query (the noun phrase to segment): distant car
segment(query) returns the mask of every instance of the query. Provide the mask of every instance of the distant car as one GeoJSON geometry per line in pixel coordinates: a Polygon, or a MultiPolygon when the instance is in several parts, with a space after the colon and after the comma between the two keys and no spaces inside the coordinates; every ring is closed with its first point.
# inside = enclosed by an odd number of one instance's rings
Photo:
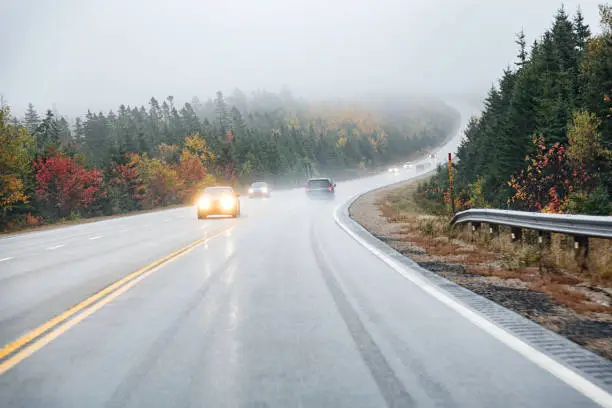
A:
{"type": "Polygon", "coordinates": [[[334,198],[336,185],[331,178],[312,178],[307,181],[305,189],[307,196],[311,198],[334,198]]]}
{"type": "Polygon", "coordinates": [[[403,168],[405,169],[409,169],[413,168],[413,164],[411,162],[407,162],[403,164],[403,168]]]}
{"type": "Polygon", "coordinates": [[[254,182],[256,183],[252,183],[251,187],[249,188],[248,193],[249,198],[262,197],[269,198],[270,196],[270,190],[268,185],[264,182],[254,182]]]}
{"type": "Polygon", "coordinates": [[[198,219],[206,218],[211,215],[229,215],[234,218],[238,217],[240,214],[240,207],[239,194],[235,192],[231,186],[221,186],[217,187],[209,187],[204,190],[198,200],[197,209],[198,219]]]}
{"type": "Polygon", "coordinates": [[[388,168],[388,172],[395,173],[397,173],[401,170],[397,167],[395,166],[388,168]]]}

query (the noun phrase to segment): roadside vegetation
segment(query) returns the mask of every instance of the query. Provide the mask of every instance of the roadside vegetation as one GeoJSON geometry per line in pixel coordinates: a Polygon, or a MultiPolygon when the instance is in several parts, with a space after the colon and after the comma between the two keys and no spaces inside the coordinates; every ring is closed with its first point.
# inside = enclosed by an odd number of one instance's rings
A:
{"type": "Polygon", "coordinates": [[[402,233],[406,233],[405,239],[432,255],[446,257],[450,260],[474,266],[468,270],[474,273],[487,274],[524,279],[533,282],[535,276],[545,277],[552,283],[564,282],[569,283],[587,282],[591,285],[600,285],[612,287],[612,242],[604,239],[590,239],[589,246],[588,268],[583,270],[581,261],[577,260],[572,238],[559,234],[552,234],[550,242],[539,244],[536,232],[525,231],[521,241],[512,241],[510,229],[500,228],[492,233],[486,224],[474,232],[467,226],[452,226],[449,222],[449,218],[439,206],[437,199],[430,202],[418,193],[418,181],[387,193],[378,203],[380,212],[389,222],[402,224],[402,233]]]}
{"type": "MultiPolygon", "coordinates": [[[[571,19],[563,8],[557,11],[552,27],[528,47],[524,33],[519,33],[516,40],[519,50],[515,66],[506,68],[497,86],[493,86],[487,95],[481,115],[471,119],[465,131],[465,138],[458,150],[453,168],[455,189],[455,206],[457,210],[490,207],[542,212],[612,215],[612,10],[611,5],[600,5],[601,34],[592,35],[589,27],[585,25],[580,10],[571,19]]],[[[450,205],[448,169],[444,166],[439,168],[436,177],[421,185],[418,192],[420,201],[428,200],[437,213],[450,205]]]]}
{"type": "MultiPolygon", "coordinates": [[[[528,49],[525,37],[521,32],[517,37],[519,53],[515,67],[505,69],[499,85],[490,89],[481,115],[470,120],[453,164],[455,211],[473,208],[498,208],[540,212],[612,215],[612,6],[602,5],[600,9],[602,34],[592,36],[579,10],[572,20],[563,8],[557,11],[552,27],[528,49]]],[[[612,241],[602,239],[589,239],[589,253],[585,261],[573,247],[573,238],[556,233],[540,243],[536,232],[524,231],[521,239],[513,240],[508,229],[482,224],[476,231],[468,226],[451,227],[452,210],[449,167],[440,165],[433,176],[364,196],[351,207],[351,216],[377,237],[425,268],[521,314],[612,360],[612,241]]]]}
{"type": "Polygon", "coordinates": [[[115,111],[94,113],[90,111],[73,122],[51,109],[41,116],[31,103],[21,118],[12,116],[8,105],[0,108],[0,230],[9,231],[59,222],[77,222],[82,219],[193,203],[194,195],[204,187],[216,184],[228,184],[238,188],[257,180],[265,180],[275,187],[294,186],[310,174],[330,175],[339,179],[363,175],[391,161],[400,160],[420,150],[439,144],[456,126],[459,114],[439,101],[394,101],[394,106],[348,104],[310,104],[296,99],[286,90],[278,95],[260,91],[249,97],[237,89],[228,99],[221,92],[204,103],[195,98],[181,107],[175,106],[171,96],[160,102],[152,97],[147,108],[122,105],[115,111]]]}
{"type": "Polygon", "coordinates": [[[469,226],[450,227],[448,213],[436,211],[438,200],[433,200],[434,206],[418,194],[419,180],[409,184],[367,194],[352,205],[350,211],[352,217],[378,238],[427,269],[498,303],[578,343],[607,358],[612,360],[612,241],[594,239],[590,240],[589,268],[585,271],[576,260],[572,239],[560,235],[552,234],[550,245],[540,245],[535,234],[525,232],[521,241],[513,241],[509,230],[501,229],[491,234],[485,223],[474,233],[469,226]]]}

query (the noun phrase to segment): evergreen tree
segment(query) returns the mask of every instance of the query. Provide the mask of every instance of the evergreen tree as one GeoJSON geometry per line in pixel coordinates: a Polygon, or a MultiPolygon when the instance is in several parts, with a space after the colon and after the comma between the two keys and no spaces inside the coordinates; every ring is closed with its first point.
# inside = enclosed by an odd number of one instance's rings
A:
{"type": "Polygon", "coordinates": [[[517,35],[516,41],[515,42],[519,47],[518,62],[516,63],[519,67],[524,66],[527,60],[526,39],[523,29],[517,35]]]}
{"type": "Polygon", "coordinates": [[[84,126],[82,121],[80,117],[77,117],[75,121],[74,139],[77,144],[80,145],[84,142],[84,134],[85,136],[84,126]]]}
{"type": "Polygon", "coordinates": [[[26,110],[24,118],[24,124],[30,134],[34,134],[35,130],[37,129],[41,122],[40,117],[32,103],[29,103],[26,110]]]}
{"type": "Polygon", "coordinates": [[[230,125],[231,121],[229,114],[229,110],[227,105],[224,99],[223,93],[219,90],[216,94],[215,104],[216,118],[217,123],[219,130],[220,135],[225,135],[227,131],[231,129],[230,125]]]}
{"type": "Polygon", "coordinates": [[[38,151],[42,153],[45,149],[59,146],[60,141],[58,124],[52,111],[49,109],[46,114],[46,116],[39,125],[36,129],[34,133],[36,135],[38,151]]]}
{"type": "Polygon", "coordinates": [[[69,124],[67,120],[62,116],[57,123],[58,131],[59,141],[62,146],[67,146],[72,143],[73,139],[69,124]]]}

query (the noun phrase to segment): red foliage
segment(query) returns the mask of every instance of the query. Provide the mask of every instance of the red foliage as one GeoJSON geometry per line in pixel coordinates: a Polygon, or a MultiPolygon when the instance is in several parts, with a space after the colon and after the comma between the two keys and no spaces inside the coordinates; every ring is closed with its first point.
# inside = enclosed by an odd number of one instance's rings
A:
{"type": "Polygon", "coordinates": [[[142,180],[138,166],[140,158],[137,154],[129,154],[129,161],[125,164],[116,164],[111,171],[111,175],[110,186],[119,200],[119,205],[124,208],[130,210],[138,208],[140,203],[145,197],[145,187],[142,180]]]}
{"type": "Polygon", "coordinates": [[[29,227],[41,225],[45,222],[41,216],[34,216],[30,213],[28,212],[24,217],[24,224],[29,227]]]}
{"type": "Polygon", "coordinates": [[[40,158],[34,163],[36,182],[36,196],[38,200],[45,203],[56,210],[59,217],[67,215],[72,211],[88,207],[105,194],[101,189],[103,179],[101,171],[96,169],[87,170],[73,158],[66,156],[61,153],[54,153],[46,158],[40,158]]]}
{"type": "Polygon", "coordinates": [[[180,195],[184,202],[191,202],[193,198],[201,188],[207,173],[206,168],[199,157],[189,152],[184,151],[181,157],[178,169],[179,176],[183,182],[181,192],[180,190],[180,195]]]}
{"type": "Polygon", "coordinates": [[[545,212],[562,212],[567,200],[568,194],[578,188],[589,180],[589,176],[583,168],[569,160],[566,147],[558,143],[549,148],[544,145],[544,139],[540,137],[533,140],[538,149],[535,159],[525,158],[528,163],[527,168],[521,171],[517,177],[512,176],[508,185],[515,190],[511,201],[520,209],[545,212]]]}
{"type": "Polygon", "coordinates": [[[183,181],[184,181],[188,184],[190,184],[201,181],[206,175],[206,169],[199,158],[192,154],[183,154],[180,161],[179,168],[179,173],[183,181]]]}

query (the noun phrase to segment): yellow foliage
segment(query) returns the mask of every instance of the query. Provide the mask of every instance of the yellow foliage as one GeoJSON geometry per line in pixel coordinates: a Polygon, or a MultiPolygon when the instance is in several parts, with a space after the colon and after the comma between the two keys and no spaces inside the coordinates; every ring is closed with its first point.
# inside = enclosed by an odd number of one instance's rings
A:
{"type": "Polygon", "coordinates": [[[203,163],[215,159],[214,155],[209,149],[205,139],[203,138],[196,132],[191,136],[185,137],[185,146],[183,150],[182,156],[188,152],[198,156],[203,163]]]}
{"type": "Polygon", "coordinates": [[[13,208],[14,205],[20,203],[26,203],[29,197],[25,194],[23,181],[30,171],[34,141],[32,137],[28,135],[27,128],[20,126],[16,126],[9,123],[9,111],[7,107],[0,110],[0,211],[3,213],[13,208]]]}
{"type": "Polygon", "coordinates": [[[601,136],[598,130],[600,122],[595,114],[585,111],[574,112],[568,132],[569,147],[567,152],[571,159],[583,164],[595,158],[603,152],[605,155],[605,150],[601,144],[601,136]]]}

